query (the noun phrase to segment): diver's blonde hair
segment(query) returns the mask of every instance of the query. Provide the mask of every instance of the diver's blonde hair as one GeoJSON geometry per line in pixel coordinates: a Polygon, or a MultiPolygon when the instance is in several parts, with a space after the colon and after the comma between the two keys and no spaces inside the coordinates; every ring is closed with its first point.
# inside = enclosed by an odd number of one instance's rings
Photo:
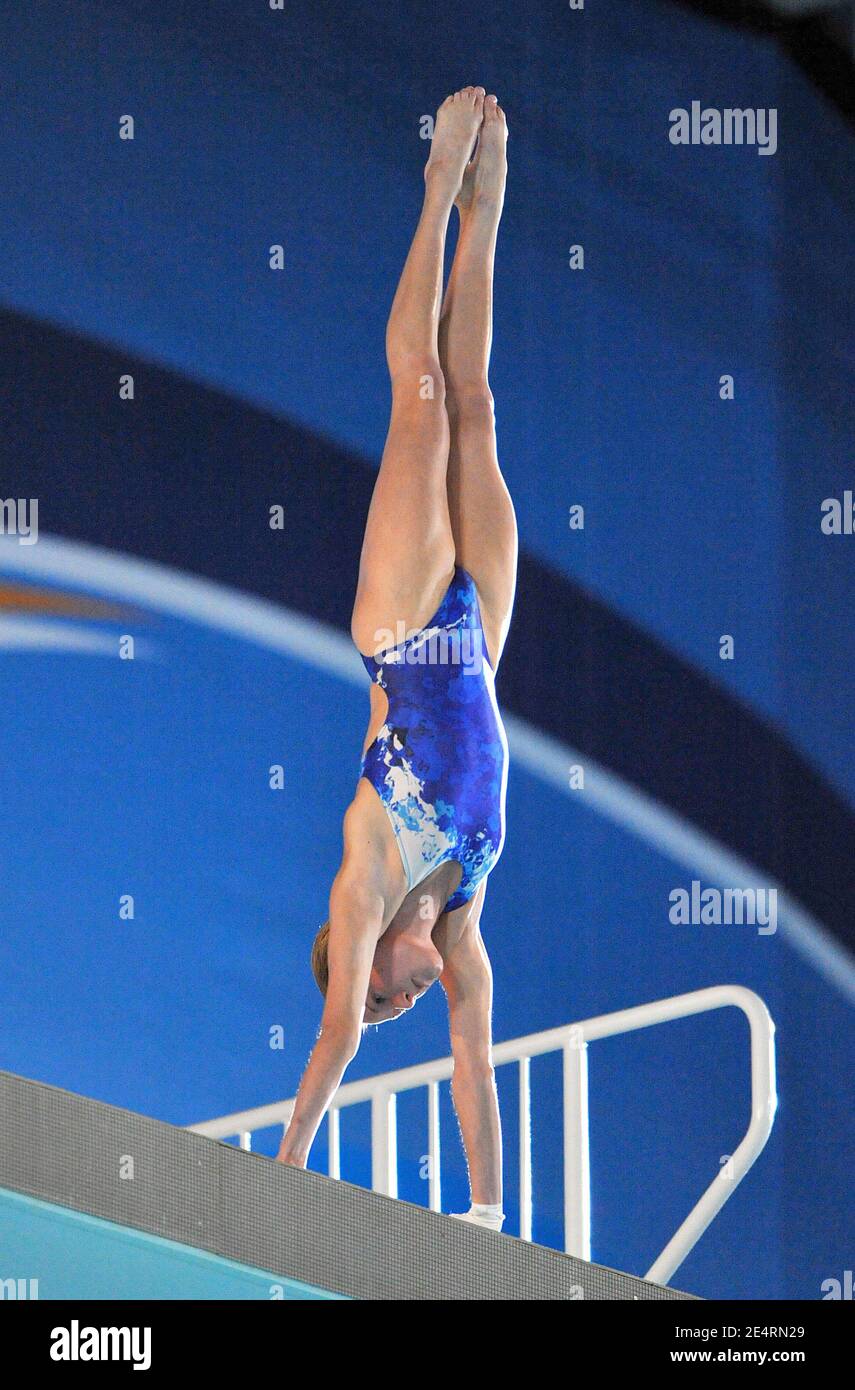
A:
{"type": "Polygon", "coordinates": [[[311,965],[315,980],[323,997],[326,998],[329,980],[328,946],[330,925],[327,920],[319,929],[314,940],[311,953],[311,965]]]}

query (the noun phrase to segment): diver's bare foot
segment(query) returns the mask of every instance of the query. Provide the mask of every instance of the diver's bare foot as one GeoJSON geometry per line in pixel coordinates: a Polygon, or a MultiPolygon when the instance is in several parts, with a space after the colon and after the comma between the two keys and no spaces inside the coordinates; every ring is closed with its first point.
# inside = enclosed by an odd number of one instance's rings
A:
{"type": "Polygon", "coordinates": [[[507,142],[507,125],[505,116],[494,95],[487,95],[483,104],[483,117],[478,136],[478,147],[474,158],[467,164],[459,193],[455,201],[462,217],[467,216],[475,204],[498,219],[502,210],[507,170],[506,146],[507,142]]]}
{"type": "Polygon", "coordinates": [[[443,102],[437,114],[429,159],[424,172],[427,185],[452,200],[457,196],[481,124],[485,92],[483,87],[470,86],[457,91],[443,102]]]}

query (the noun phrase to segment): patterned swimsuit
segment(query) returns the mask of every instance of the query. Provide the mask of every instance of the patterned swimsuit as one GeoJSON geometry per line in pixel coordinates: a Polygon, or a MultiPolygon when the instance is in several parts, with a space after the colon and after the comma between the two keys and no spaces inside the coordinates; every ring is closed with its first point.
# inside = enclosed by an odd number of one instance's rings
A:
{"type": "Polygon", "coordinates": [[[494,674],[487,655],[476,588],[470,573],[458,566],[436,615],[417,633],[382,653],[381,660],[362,656],[369,675],[387,694],[389,705],[386,722],[363,756],[359,773],[373,785],[385,806],[400,850],[409,890],[421,883],[434,868],[451,859],[461,863],[463,878],[444,909],[449,911],[466,904],[498,860],[504,841],[508,746],[495,695],[494,674]]]}

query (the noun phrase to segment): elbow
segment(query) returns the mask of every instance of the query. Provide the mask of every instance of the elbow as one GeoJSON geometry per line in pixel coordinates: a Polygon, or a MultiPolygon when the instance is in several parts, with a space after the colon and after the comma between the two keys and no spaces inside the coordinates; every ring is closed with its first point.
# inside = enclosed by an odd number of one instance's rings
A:
{"type": "Polygon", "coordinates": [[[322,1026],[319,1041],[346,1066],[357,1056],[361,1040],[361,1030],[339,1025],[322,1026]]]}

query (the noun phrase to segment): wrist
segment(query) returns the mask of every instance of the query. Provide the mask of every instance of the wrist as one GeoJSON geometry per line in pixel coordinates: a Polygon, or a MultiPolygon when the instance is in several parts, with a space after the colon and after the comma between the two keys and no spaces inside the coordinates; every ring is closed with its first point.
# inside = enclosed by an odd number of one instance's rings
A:
{"type": "Polygon", "coordinates": [[[277,1156],[277,1161],[289,1166],[294,1166],[303,1169],[307,1167],[307,1155],[283,1148],[281,1148],[277,1156]]]}
{"type": "Polygon", "coordinates": [[[295,1166],[305,1167],[308,1160],[308,1148],[290,1129],[282,1139],[277,1157],[278,1161],[295,1166]]]}

